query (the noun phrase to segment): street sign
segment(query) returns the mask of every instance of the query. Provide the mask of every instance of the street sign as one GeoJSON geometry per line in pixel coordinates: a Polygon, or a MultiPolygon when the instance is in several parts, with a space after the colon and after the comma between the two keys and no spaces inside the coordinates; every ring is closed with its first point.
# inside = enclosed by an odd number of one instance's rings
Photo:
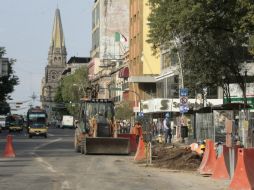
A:
{"type": "Polygon", "coordinates": [[[139,112],[138,115],[142,117],[144,116],[144,113],[143,112],[139,112]]]}
{"type": "Polygon", "coordinates": [[[180,88],[180,96],[188,96],[188,88],[180,88]]]}
{"type": "Polygon", "coordinates": [[[184,113],[188,112],[189,108],[187,105],[180,105],[180,113],[184,113]]]}
{"type": "Polygon", "coordinates": [[[188,97],[184,96],[181,96],[180,99],[180,104],[183,104],[181,105],[186,104],[188,103],[188,97]]]}

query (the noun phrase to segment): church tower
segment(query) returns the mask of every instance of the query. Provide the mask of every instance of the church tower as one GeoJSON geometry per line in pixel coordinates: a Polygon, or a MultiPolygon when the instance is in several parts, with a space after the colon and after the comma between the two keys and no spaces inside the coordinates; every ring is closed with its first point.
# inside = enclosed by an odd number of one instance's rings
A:
{"type": "Polygon", "coordinates": [[[50,42],[50,45],[48,53],[48,63],[45,69],[45,76],[42,80],[42,89],[41,94],[42,92],[41,99],[42,105],[47,111],[49,116],[49,120],[51,120],[53,115],[52,114],[52,109],[54,105],[54,99],[62,72],[66,66],[66,60],[67,54],[66,50],[64,37],[62,25],[60,13],[60,10],[57,8],[55,12],[55,16],[53,26],[52,34],[50,42]]]}
{"type": "Polygon", "coordinates": [[[66,54],[67,56],[65,44],[64,37],[61,20],[60,11],[61,10],[57,9],[56,8],[54,21],[52,35],[51,37],[50,46],[48,54],[48,65],[50,66],[65,67],[66,63],[66,54]]]}

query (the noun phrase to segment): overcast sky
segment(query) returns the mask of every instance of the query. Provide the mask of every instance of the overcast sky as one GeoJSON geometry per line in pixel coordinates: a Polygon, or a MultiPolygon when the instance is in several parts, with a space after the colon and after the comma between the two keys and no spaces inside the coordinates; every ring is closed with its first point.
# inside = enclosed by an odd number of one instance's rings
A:
{"type": "MultiPolygon", "coordinates": [[[[7,52],[6,57],[17,59],[14,69],[20,80],[20,84],[15,88],[15,92],[12,94],[13,102],[29,100],[34,91],[38,99],[34,105],[40,105],[39,101],[41,80],[45,73],[45,67],[47,64],[48,53],[55,11],[57,4],[60,10],[67,51],[67,60],[72,56],[89,56],[91,45],[91,14],[94,1],[92,0],[0,0],[0,16],[1,20],[0,29],[0,46],[5,47],[7,52]]],[[[26,110],[22,110],[22,112],[26,112],[26,110]]]]}

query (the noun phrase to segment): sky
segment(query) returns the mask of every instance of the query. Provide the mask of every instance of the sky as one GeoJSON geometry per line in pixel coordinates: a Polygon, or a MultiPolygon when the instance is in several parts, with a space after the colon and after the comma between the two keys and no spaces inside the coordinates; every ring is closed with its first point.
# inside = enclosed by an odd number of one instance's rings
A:
{"type": "MultiPolygon", "coordinates": [[[[12,99],[11,103],[30,100],[33,93],[37,96],[37,100],[32,105],[40,105],[39,98],[40,94],[41,80],[45,73],[45,67],[47,64],[48,53],[53,25],[55,10],[58,6],[60,10],[67,52],[67,60],[73,56],[78,56],[83,57],[90,56],[91,42],[91,27],[92,23],[91,19],[94,0],[0,0],[0,16],[1,20],[0,29],[0,46],[5,47],[7,53],[4,57],[13,58],[17,60],[14,66],[15,74],[19,77],[20,83],[19,85],[15,87],[15,91],[11,95],[12,99]]],[[[25,108],[30,103],[24,104],[21,108],[25,108]]],[[[22,109],[18,112],[26,111],[22,109]]]]}

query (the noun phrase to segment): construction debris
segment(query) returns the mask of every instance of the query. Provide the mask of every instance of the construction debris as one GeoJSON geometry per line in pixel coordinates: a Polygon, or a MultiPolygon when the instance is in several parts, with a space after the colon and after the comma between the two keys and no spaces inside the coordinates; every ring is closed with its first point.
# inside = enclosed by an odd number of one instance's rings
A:
{"type": "Polygon", "coordinates": [[[163,145],[161,144],[157,144],[153,146],[153,160],[152,162],[154,167],[165,168],[175,170],[181,170],[192,171],[197,170],[201,162],[201,160],[200,156],[195,153],[196,152],[191,151],[189,147],[169,146],[163,145]]]}

